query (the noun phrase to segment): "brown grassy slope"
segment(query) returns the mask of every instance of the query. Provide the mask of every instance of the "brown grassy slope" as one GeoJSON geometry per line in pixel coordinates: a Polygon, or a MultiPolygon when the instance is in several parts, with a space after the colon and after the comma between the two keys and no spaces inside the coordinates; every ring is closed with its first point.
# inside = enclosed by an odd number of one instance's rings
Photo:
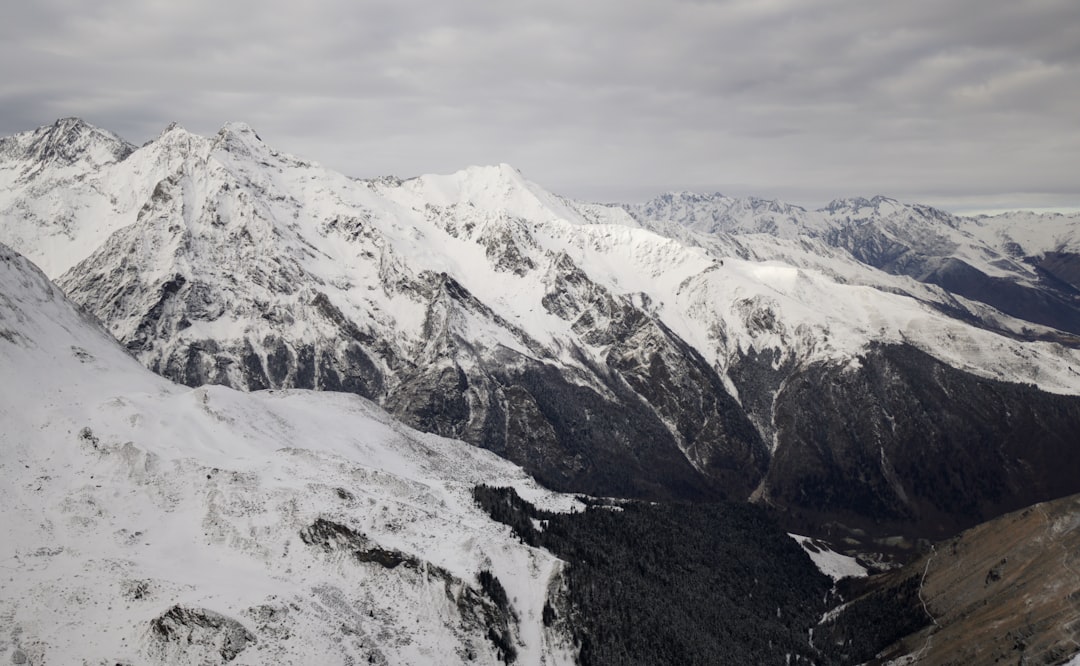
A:
{"type": "Polygon", "coordinates": [[[933,620],[931,625],[900,640],[878,655],[883,661],[896,660],[900,664],[1061,664],[1080,651],[1080,494],[1068,498],[1042,503],[985,523],[937,546],[932,552],[908,566],[925,572],[919,596],[933,620]]]}

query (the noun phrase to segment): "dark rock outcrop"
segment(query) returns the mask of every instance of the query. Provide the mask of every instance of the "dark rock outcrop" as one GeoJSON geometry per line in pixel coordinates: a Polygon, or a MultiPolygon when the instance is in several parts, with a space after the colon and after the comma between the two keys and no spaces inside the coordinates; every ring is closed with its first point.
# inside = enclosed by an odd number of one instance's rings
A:
{"type": "Polygon", "coordinates": [[[170,663],[181,661],[226,663],[232,661],[246,648],[257,641],[256,636],[236,620],[207,609],[175,605],[150,622],[149,631],[150,645],[155,657],[170,663]]]}

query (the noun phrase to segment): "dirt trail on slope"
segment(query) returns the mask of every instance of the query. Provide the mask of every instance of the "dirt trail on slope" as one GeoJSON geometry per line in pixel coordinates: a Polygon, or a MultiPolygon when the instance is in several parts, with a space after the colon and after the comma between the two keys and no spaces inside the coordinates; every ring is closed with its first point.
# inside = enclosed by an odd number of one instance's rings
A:
{"type": "Polygon", "coordinates": [[[907,637],[885,651],[884,656],[896,659],[895,664],[972,664],[1009,663],[1060,664],[1080,651],[1080,495],[1036,505],[974,528],[939,546],[920,564],[926,570],[919,596],[935,624],[907,637]]]}

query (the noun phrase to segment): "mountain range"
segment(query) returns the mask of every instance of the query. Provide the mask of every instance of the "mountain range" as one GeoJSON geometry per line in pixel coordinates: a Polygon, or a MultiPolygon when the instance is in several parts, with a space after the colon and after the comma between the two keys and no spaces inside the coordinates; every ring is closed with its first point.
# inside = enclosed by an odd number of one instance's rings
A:
{"type": "MultiPolygon", "coordinates": [[[[899,558],[1004,514],[1080,491],[1080,217],[1020,214],[967,218],[882,197],[841,199],[816,212],[776,201],[675,192],[635,205],[583,203],[551,194],[508,165],[469,168],[454,174],[356,180],[270,148],[245,124],[228,124],[210,138],[171,126],[141,148],[75,118],[63,121],[0,140],[0,241],[8,245],[7,265],[20,267],[9,284],[36,285],[26,298],[4,286],[10,309],[2,336],[15,349],[41,349],[12,359],[9,376],[43,376],[34,400],[53,395],[46,411],[9,381],[4,406],[27,442],[55,429],[56,439],[29,449],[36,475],[55,481],[53,523],[100,531],[116,496],[85,485],[78,500],[60,491],[99,465],[115,478],[120,462],[141,493],[166,496],[143,519],[196,500],[208,465],[233,469],[226,491],[230,508],[222,520],[203,518],[207,547],[227,546],[257,560],[296,541],[247,548],[262,524],[285,522],[300,537],[305,567],[324,550],[340,570],[343,552],[390,553],[429,579],[433,569],[449,595],[474,601],[439,615],[445,637],[380,657],[407,662],[451,642],[492,658],[506,657],[504,631],[524,659],[572,660],[574,640],[537,624],[558,560],[492,529],[465,489],[495,481],[567,509],[575,501],[550,491],[653,501],[750,502],[768,509],[785,529],[857,551],[866,563],[899,558]],[[410,504],[410,518],[354,524],[335,503],[410,504]],[[491,545],[433,559],[429,543],[451,523],[469,525],[453,538],[491,545]],[[62,330],[93,338],[45,344],[30,327],[37,308],[62,330]],[[390,472],[393,502],[322,478],[345,474],[371,485],[390,472]],[[492,572],[516,597],[517,616],[506,613],[476,576],[492,572]],[[56,446],[75,446],[92,461],[66,465],[56,446]],[[138,395],[98,404],[95,394],[138,395]],[[509,589],[517,566],[533,573],[509,589]]],[[[256,617],[239,592],[223,590],[226,606],[197,612],[182,604],[155,619],[158,639],[142,638],[142,654],[171,659],[177,621],[220,649],[222,617],[256,617]]],[[[305,619],[312,609],[291,611],[289,632],[326,636],[305,619]]],[[[77,529],[51,558],[79,562],[77,529]]],[[[52,530],[27,526],[26,543],[45,543],[52,530]]],[[[150,573],[116,574],[116,586],[153,578],[150,573]]],[[[107,525],[111,534],[134,534],[139,525],[107,525]]],[[[249,644],[235,626],[227,642],[249,644]]],[[[206,584],[173,580],[171,590],[206,584]]]]}
{"type": "Polygon", "coordinates": [[[0,362],[2,369],[2,478],[7,489],[0,556],[5,571],[0,611],[5,654],[15,663],[313,663],[425,663],[449,659],[502,664],[487,634],[507,632],[526,662],[571,663],[570,648],[541,624],[541,611],[563,565],[550,554],[522,545],[488,519],[471,498],[473,485],[497,480],[559,511],[573,508],[574,499],[542,490],[518,468],[477,447],[410,430],[361,397],[301,391],[242,393],[215,386],[188,389],[154,375],[142,367],[89,316],[75,308],[33,265],[6,247],[0,250],[0,362]],[[514,599],[515,616],[494,602],[477,579],[481,571],[501,582],[514,599]]]}

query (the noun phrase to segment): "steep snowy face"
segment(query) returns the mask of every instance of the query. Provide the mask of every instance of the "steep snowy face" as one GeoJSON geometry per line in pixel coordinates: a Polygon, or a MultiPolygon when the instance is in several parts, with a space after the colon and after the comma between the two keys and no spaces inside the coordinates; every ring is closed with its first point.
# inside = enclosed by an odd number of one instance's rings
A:
{"type": "MultiPolygon", "coordinates": [[[[75,301],[97,315],[147,367],[188,386],[219,384],[245,389],[296,387],[347,391],[372,399],[420,430],[467,440],[518,462],[552,488],[624,496],[701,498],[756,495],[780,505],[835,512],[837,497],[852,514],[869,518],[863,496],[881,491],[896,523],[965,525],[1002,507],[989,490],[969,507],[951,501],[961,488],[947,479],[940,495],[914,464],[897,471],[892,452],[922,451],[920,409],[904,408],[911,427],[893,428],[891,409],[869,410],[871,438],[846,451],[832,450],[850,423],[842,410],[822,423],[800,416],[815,405],[805,382],[837,373],[832,398],[841,406],[871,394],[888,405],[906,397],[889,390],[866,394],[875,377],[857,371],[887,365],[900,386],[917,386],[926,367],[957,368],[966,382],[1013,381],[1068,395],[1080,392],[1080,358],[1060,330],[1012,316],[916,276],[882,270],[858,257],[855,248],[916,247],[940,253],[974,242],[936,212],[881,199],[844,202],[814,213],[775,202],[680,194],[643,207],[580,204],[546,192],[509,166],[473,167],[451,175],[357,181],[271,149],[247,126],[233,123],[207,139],[172,126],[153,142],[79,180],[97,185],[60,184],[45,199],[62,202],[85,195],[85,205],[68,207],[74,239],[58,251],[44,242],[31,251],[75,301]],[[846,245],[840,231],[876,228],[875,242],[846,245]],[[795,464],[809,456],[820,458],[818,467],[795,464]],[[898,364],[881,349],[898,348],[898,364]]],[[[947,389],[926,396],[958,429],[936,433],[935,447],[956,448],[953,435],[978,422],[980,410],[949,403],[947,389]]],[[[1040,472],[1021,464],[1007,482],[1024,486],[1040,472]]],[[[1037,497],[1072,488],[1064,481],[1039,488],[1037,497]]],[[[2,196],[24,196],[16,186],[2,196]]]]}
{"type": "Polygon", "coordinates": [[[8,493],[1,521],[0,561],[6,570],[0,612],[8,631],[0,654],[16,663],[191,663],[237,661],[241,663],[501,663],[507,645],[517,652],[518,663],[572,663],[571,646],[542,620],[543,607],[558,584],[560,563],[547,553],[524,545],[472,504],[471,489],[477,483],[507,485],[555,510],[567,510],[575,501],[540,489],[519,468],[468,444],[412,431],[364,399],[345,394],[294,392],[240,393],[223,387],[185,388],[146,371],[26,260],[0,245],[0,374],[25,380],[0,382],[0,476],[8,493]],[[502,584],[506,597],[495,599],[478,575],[485,570],[502,584]]]}

